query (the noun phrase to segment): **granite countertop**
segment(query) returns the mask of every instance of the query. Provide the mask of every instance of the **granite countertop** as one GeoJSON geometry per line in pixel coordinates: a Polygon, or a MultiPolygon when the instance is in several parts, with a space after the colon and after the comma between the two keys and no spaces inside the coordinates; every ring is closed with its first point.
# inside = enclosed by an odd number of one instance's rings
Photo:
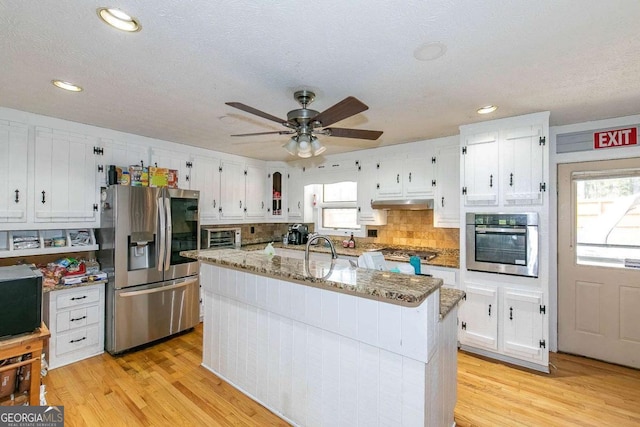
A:
{"type": "Polygon", "coordinates": [[[180,253],[182,256],[253,273],[297,282],[394,304],[412,307],[420,305],[429,295],[442,286],[443,280],[426,276],[412,275],[352,267],[348,262],[309,261],[308,272],[304,260],[278,256],[269,256],[260,251],[253,251],[234,249],[210,249],[197,251],[184,251],[180,253]]]}
{"type": "MultiPolygon", "coordinates": [[[[383,247],[401,250],[428,250],[438,253],[437,257],[427,262],[423,260],[422,264],[428,266],[454,268],[459,269],[459,250],[455,249],[445,249],[418,247],[371,244],[362,244],[355,248],[345,248],[340,245],[334,245],[338,255],[358,257],[364,252],[377,250],[383,247]]],[[[273,242],[273,248],[280,248],[305,251],[306,245],[283,245],[282,242],[273,242]]],[[[257,243],[255,244],[243,245],[242,249],[250,251],[264,249],[267,243],[257,243]]],[[[330,253],[330,248],[320,245],[311,245],[310,251],[315,252],[330,253]]]]}
{"type": "Polygon", "coordinates": [[[68,289],[80,287],[83,287],[97,285],[103,285],[107,283],[107,280],[100,280],[96,281],[86,282],[76,284],[72,284],[68,285],[60,284],[53,287],[43,286],[43,293],[68,289]]]}
{"type": "Polygon", "coordinates": [[[465,295],[465,292],[457,289],[445,287],[444,286],[440,288],[440,319],[443,319],[455,306],[465,295]]]}

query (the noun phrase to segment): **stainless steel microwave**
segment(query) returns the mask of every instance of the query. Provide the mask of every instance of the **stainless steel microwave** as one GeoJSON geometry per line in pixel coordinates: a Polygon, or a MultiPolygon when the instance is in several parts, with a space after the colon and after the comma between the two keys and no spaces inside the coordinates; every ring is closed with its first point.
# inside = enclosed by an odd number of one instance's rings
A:
{"type": "Polygon", "coordinates": [[[467,270],[531,277],[538,277],[539,251],[538,228],[538,213],[466,213],[466,266],[467,270]]]}

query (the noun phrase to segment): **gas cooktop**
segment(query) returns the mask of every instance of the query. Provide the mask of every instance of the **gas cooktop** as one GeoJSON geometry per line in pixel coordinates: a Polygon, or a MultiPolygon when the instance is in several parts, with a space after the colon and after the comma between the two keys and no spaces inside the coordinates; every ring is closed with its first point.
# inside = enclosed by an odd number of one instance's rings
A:
{"type": "Polygon", "coordinates": [[[433,251],[421,250],[406,250],[394,248],[381,248],[376,250],[377,251],[382,252],[386,259],[403,262],[409,262],[411,256],[416,256],[420,258],[424,262],[429,261],[437,257],[437,253],[433,251]]]}

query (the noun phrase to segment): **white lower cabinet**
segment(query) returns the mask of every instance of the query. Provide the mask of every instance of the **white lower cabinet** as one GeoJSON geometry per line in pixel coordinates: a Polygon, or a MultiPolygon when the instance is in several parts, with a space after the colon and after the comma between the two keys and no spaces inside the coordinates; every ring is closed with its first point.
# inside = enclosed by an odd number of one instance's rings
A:
{"type": "Polygon", "coordinates": [[[546,347],[546,341],[543,330],[546,308],[542,292],[505,288],[502,297],[502,313],[503,323],[502,346],[504,353],[518,358],[539,361],[543,360],[546,347]]]}
{"type": "Polygon", "coordinates": [[[466,300],[460,307],[459,316],[460,333],[459,338],[461,344],[492,350],[498,350],[498,290],[496,286],[482,284],[482,285],[469,283],[465,286],[466,300]]]}
{"type": "Polygon", "coordinates": [[[51,333],[49,344],[49,365],[50,369],[62,366],[93,356],[103,353],[104,349],[105,284],[95,284],[93,285],[48,292],[48,315],[44,315],[51,333]]]}

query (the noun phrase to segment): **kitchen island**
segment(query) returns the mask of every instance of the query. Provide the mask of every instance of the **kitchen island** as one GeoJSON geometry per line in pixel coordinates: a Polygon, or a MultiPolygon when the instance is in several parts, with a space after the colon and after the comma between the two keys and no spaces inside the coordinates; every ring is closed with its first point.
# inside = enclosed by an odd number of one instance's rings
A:
{"type": "Polygon", "coordinates": [[[442,281],[434,278],[355,268],[344,262],[311,261],[307,264],[302,260],[231,249],[226,250],[185,251],[181,255],[201,260],[201,280],[204,295],[203,366],[210,370],[290,422],[297,425],[362,425],[451,426],[456,398],[456,323],[457,303],[462,295],[461,291],[448,290],[443,311],[440,296],[442,281]]]}

